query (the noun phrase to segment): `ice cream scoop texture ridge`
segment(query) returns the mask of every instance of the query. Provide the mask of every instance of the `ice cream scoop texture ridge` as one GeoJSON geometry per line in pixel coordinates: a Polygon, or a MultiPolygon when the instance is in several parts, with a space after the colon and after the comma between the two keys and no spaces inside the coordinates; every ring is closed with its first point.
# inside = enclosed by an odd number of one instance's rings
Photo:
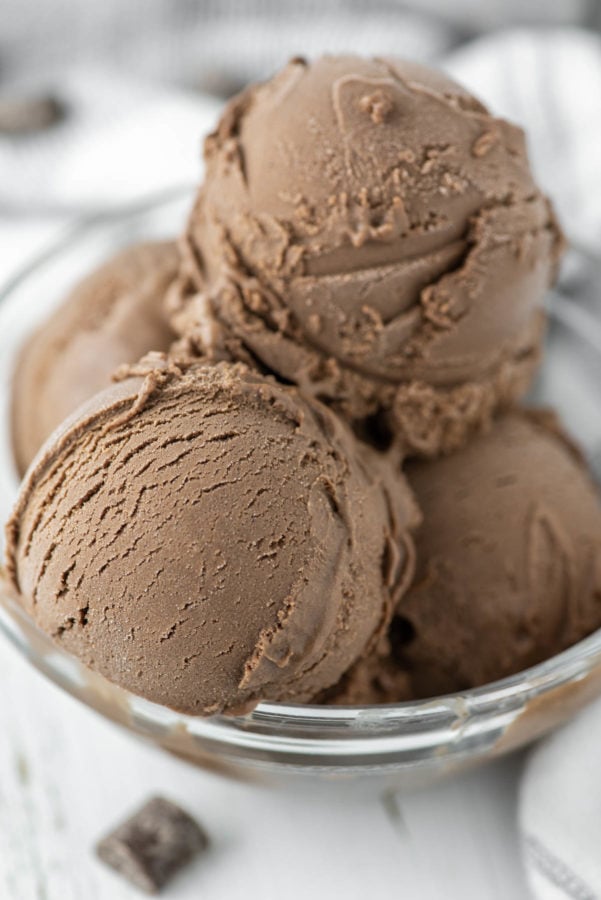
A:
{"type": "Polygon", "coordinates": [[[105,432],[113,430],[130,421],[141,412],[154,394],[168,383],[174,379],[183,377],[185,371],[190,366],[190,361],[177,359],[163,352],[151,351],[136,364],[125,364],[119,367],[113,375],[113,381],[118,382],[133,378],[144,378],[135,399],[130,408],[124,411],[122,415],[113,419],[104,426],[105,432]]]}

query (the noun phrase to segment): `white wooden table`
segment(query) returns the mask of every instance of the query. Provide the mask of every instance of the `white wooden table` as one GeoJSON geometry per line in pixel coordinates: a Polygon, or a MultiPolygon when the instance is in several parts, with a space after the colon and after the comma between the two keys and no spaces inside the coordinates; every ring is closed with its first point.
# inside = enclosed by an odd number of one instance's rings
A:
{"type": "Polygon", "coordinates": [[[212,849],[168,889],[167,896],[179,900],[204,897],[219,900],[335,898],[396,897],[412,900],[527,900],[514,830],[515,792],[521,760],[515,758],[421,793],[394,797],[394,809],[378,797],[359,799],[321,790],[318,794],[238,784],[197,770],[137,741],[61,692],[31,668],[4,639],[0,646],[0,899],[5,900],[128,900],[138,895],[94,860],[94,841],[152,793],[161,793],[181,803],[205,825],[212,839],[212,849]]]}
{"type": "MultiPolygon", "coordinates": [[[[3,638],[0,643],[0,900],[130,900],[138,894],[97,863],[92,852],[95,840],[155,792],[178,800],[204,823],[212,838],[212,850],[170,887],[166,897],[220,900],[335,898],[397,897],[412,900],[528,900],[514,825],[520,760],[515,758],[427,791],[395,799],[394,808],[377,797],[361,800],[327,792],[311,793],[259,788],[227,781],[192,768],[141,743],[92,713],[40,677],[3,638]]],[[[0,221],[0,244],[11,249],[0,257],[0,280],[48,241],[49,222],[18,224],[0,221]]]]}

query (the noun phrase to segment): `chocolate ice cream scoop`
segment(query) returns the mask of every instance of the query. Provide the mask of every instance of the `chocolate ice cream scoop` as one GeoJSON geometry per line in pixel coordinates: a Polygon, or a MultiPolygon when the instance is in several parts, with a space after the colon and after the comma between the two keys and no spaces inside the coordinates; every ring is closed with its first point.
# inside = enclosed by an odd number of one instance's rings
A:
{"type": "Polygon", "coordinates": [[[109,383],[113,370],[122,363],[134,362],[150,350],[165,351],[175,338],[163,310],[164,295],[178,270],[178,256],[174,242],[136,244],[121,252],[79,283],[67,298],[26,343],[19,357],[13,381],[12,420],[14,454],[20,474],[24,473],[43,442],[65,417],[109,383]]]}
{"type": "Polygon", "coordinates": [[[598,492],[581,458],[550,417],[514,411],[500,419],[488,434],[475,438],[464,450],[435,462],[416,462],[407,466],[407,475],[423,514],[423,524],[416,537],[417,567],[413,586],[403,598],[388,633],[375,652],[352,669],[329,698],[331,702],[379,703],[450,693],[475,687],[521,671],[558,653],[601,626],[601,505],[598,492]]]}
{"type": "Polygon", "coordinates": [[[412,543],[408,530],[417,517],[407,485],[374,453],[362,447],[329,409],[240,365],[178,365],[161,355],[151,355],[124,380],[94,398],[52,436],[28,474],[7,532],[7,570],[22,603],[40,627],[67,650],[116,683],[148,699],[191,714],[242,711],[262,699],[305,701],[335,681],[384,631],[412,572],[412,543]]]}
{"type": "Polygon", "coordinates": [[[168,301],[176,330],[191,335],[201,352],[242,359],[295,384],[328,402],[353,421],[379,415],[381,423],[400,436],[409,452],[432,456],[459,446],[471,429],[488,421],[495,409],[519,397],[528,384],[538,356],[543,320],[542,297],[556,270],[563,242],[552,208],[531,177],[522,130],[491,115],[476,99],[442,74],[396,59],[365,59],[327,56],[312,63],[297,59],[267,83],[249,88],[229,104],[216,130],[206,141],[206,180],[198,196],[183,243],[183,272],[168,301]]]}

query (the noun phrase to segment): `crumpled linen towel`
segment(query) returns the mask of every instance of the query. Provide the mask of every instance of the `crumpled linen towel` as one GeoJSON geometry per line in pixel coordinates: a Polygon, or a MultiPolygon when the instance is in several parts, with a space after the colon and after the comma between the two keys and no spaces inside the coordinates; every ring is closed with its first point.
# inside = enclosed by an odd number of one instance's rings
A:
{"type": "Polygon", "coordinates": [[[601,700],[591,705],[570,724],[543,742],[531,752],[523,774],[519,802],[519,829],[527,875],[533,895],[541,900],[598,900],[601,896],[601,773],[599,749],[601,745],[601,700]]]}

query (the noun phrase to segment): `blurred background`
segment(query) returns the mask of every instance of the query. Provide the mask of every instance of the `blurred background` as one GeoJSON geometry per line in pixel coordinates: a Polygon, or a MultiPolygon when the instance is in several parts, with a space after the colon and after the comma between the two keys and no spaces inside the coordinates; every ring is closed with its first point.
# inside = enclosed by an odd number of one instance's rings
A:
{"type": "Polygon", "coordinates": [[[596,260],[601,234],[601,0],[368,0],[110,0],[99,3],[77,0],[0,0],[0,243],[0,280],[4,280],[45,246],[50,236],[68,222],[144,199],[174,187],[196,183],[202,175],[201,139],[212,126],[223,100],[251,80],[266,77],[293,55],[348,51],[366,54],[395,54],[441,65],[462,81],[497,112],[525,126],[536,175],[556,202],[569,238],[581,253],[572,254],[564,271],[563,289],[590,297],[596,308],[596,260]]]}
{"type": "MultiPolygon", "coordinates": [[[[9,234],[18,257],[23,220],[80,215],[199,179],[201,135],[211,126],[221,101],[250,80],[264,78],[294,54],[314,55],[324,51],[401,55],[445,66],[501,114],[512,117],[527,128],[537,175],[554,196],[574,238],[594,249],[601,235],[601,203],[596,186],[601,182],[601,84],[601,4],[596,0],[408,0],[139,0],[91,2],[77,0],[0,0],[0,238],[9,234]]],[[[0,264],[0,275],[15,258],[0,264]]]]}

